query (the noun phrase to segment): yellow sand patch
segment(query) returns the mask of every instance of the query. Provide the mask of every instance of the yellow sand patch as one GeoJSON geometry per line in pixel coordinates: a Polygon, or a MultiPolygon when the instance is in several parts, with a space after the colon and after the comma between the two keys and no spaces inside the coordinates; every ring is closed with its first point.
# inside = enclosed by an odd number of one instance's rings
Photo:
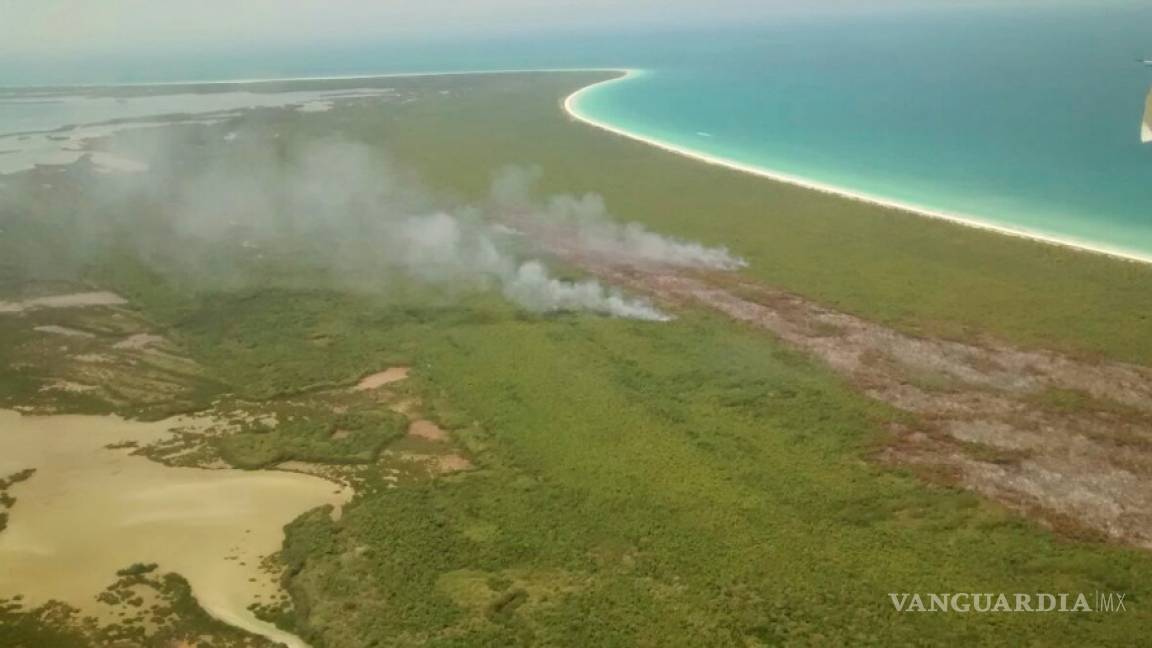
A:
{"type": "Polygon", "coordinates": [[[473,465],[467,458],[454,454],[450,454],[437,457],[436,464],[437,469],[442,473],[449,473],[462,471],[471,469],[473,465]]]}
{"type": "Polygon", "coordinates": [[[414,437],[420,438],[431,441],[442,442],[448,440],[448,436],[445,431],[433,422],[426,420],[418,420],[412,422],[408,429],[408,435],[414,437]]]}
{"type": "Polygon", "coordinates": [[[361,391],[377,389],[385,385],[400,381],[408,378],[410,367],[392,367],[380,372],[372,374],[363,378],[353,389],[355,391],[361,391]]]}

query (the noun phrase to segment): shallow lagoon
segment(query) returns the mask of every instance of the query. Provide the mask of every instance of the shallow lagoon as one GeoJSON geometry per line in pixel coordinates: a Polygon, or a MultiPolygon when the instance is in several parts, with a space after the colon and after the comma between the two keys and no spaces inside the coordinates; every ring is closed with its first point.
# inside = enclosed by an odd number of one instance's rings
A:
{"type": "Polygon", "coordinates": [[[307,510],[328,504],[338,508],[349,499],[350,491],[321,478],[290,472],[170,468],[108,445],[132,441],[143,444],[166,437],[176,421],[142,423],[101,416],[23,416],[11,410],[0,410],[0,476],[31,468],[37,469],[31,478],[12,487],[9,492],[16,500],[6,529],[0,535],[0,596],[23,595],[27,605],[37,606],[55,598],[97,617],[104,610],[95,597],[116,579],[116,571],[135,563],[158,563],[161,570],[184,575],[203,609],[224,622],[293,646],[303,645],[298,639],[257,618],[246,608],[253,603],[268,603],[279,587],[273,575],[260,570],[260,559],[281,549],[283,526],[307,510]]]}

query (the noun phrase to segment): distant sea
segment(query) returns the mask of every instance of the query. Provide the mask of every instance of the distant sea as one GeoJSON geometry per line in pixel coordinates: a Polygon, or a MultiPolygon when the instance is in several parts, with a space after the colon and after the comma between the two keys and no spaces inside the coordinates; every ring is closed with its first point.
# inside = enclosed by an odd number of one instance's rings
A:
{"type": "Polygon", "coordinates": [[[844,189],[1052,237],[1152,258],[1152,144],[1140,144],[1140,121],[1152,71],[1138,59],[1152,57],[1152,5],[1087,3],[1077,6],[1024,6],[911,10],[787,16],[757,24],[640,33],[620,30],[443,43],[380,43],[254,52],[96,60],[79,67],[50,62],[39,65],[0,63],[0,84],[136,82],[495,69],[606,67],[644,69],[644,74],[584,93],[578,106],[583,114],[621,129],[674,146],[844,189]]]}

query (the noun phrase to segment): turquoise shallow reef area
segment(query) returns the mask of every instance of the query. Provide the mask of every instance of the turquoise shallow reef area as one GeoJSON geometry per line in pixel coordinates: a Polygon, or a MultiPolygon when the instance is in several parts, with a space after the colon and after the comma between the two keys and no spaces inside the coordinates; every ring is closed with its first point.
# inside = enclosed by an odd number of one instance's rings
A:
{"type": "Polygon", "coordinates": [[[601,86],[582,95],[577,106],[586,116],[678,147],[860,193],[968,217],[1004,227],[1152,258],[1152,145],[1140,143],[1141,115],[1152,72],[1136,60],[1142,43],[1152,51],[1152,11],[1110,12],[1064,10],[959,15],[949,12],[777,27],[735,35],[721,47],[704,48],[679,66],[658,67],[622,82],[601,86]]]}

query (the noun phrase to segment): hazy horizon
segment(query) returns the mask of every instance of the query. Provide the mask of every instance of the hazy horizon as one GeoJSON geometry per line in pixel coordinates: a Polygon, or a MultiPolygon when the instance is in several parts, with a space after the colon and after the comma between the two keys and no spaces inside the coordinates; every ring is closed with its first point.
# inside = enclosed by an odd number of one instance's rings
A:
{"type": "Polygon", "coordinates": [[[1135,645],[1152,619],[1152,486],[1152,0],[119,0],[0,0],[0,646],[96,647],[331,648],[454,646],[1135,645]]]}
{"type": "MultiPolygon", "coordinates": [[[[623,32],[648,34],[776,24],[786,20],[841,18],[901,10],[1001,10],[1014,7],[1084,6],[1083,1],[1043,2],[1032,0],[1000,3],[977,0],[887,0],[879,3],[856,0],[820,0],[800,6],[784,0],[720,0],[705,7],[687,0],[656,0],[541,3],[528,0],[499,0],[483,3],[436,0],[411,6],[353,0],[336,4],[305,0],[286,6],[273,0],[250,0],[236,4],[213,0],[193,5],[169,1],[113,0],[97,4],[73,0],[0,0],[0,85],[141,82],[166,80],[215,78],[207,68],[218,67],[225,78],[346,73],[338,57],[352,50],[379,50],[380,65],[355,72],[424,71],[460,67],[470,48],[511,38],[567,42],[596,50],[595,39],[623,32]],[[306,73],[282,62],[286,56],[309,60],[306,73]],[[163,68],[189,69],[182,75],[163,68]]],[[[1112,0],[1114,5],[1138,5],[1130,0],[1112,0]]]]}

